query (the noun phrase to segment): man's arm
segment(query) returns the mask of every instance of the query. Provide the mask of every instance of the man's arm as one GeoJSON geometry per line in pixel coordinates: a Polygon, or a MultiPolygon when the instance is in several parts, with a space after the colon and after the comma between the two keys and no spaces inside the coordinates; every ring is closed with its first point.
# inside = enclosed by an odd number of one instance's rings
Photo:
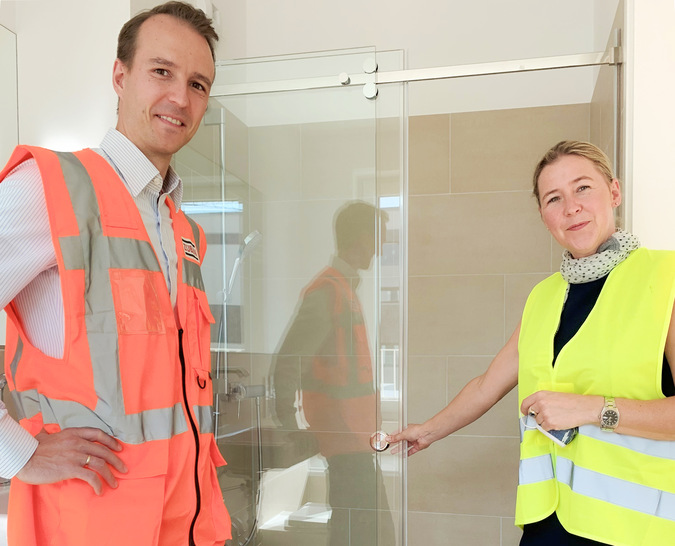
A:
{"type": "Polygon", "coordinates": [[[5,407],[4,403],[0,402],[0,476],[6,479],[13,478],[25,465],[32,456],[38,445],[38,441],[29,433],[18,424],[8,413],[5,407]]]}
{"type": "Polygon", "coordinates": [[[329,290],[315,290],[303,298],[295,315],[286,333],[278,353],[275,358],[273,375],[275,388],[275,407],[277,416],[283,425],[288,428],[297,428],[295,421],[296,410],[294,406],[297,391],[301,389],[301,382],[303,359],[311,359],[319,353],[322,345],[331,330],[334,326],[329,305],[333,296],[329,290]]]}
{"type": "MultiPolygon", "coordinates": [[[[41,433],[34,438],[9,416],[3,404],[0,410],[0,475],[5,478],[16,477],[28,483],[36,484],[57,482],[65,479],[78,478],[90,484],[98,495],[102,490],[102,478],[112,487],[118,486],[110,467],[126,473],[126,468],[115,452],[121,448],[118,442],[98,429],[89,428],[69,429],[53,434],[41,433]]],[[[29,160],[13,171],[0,185],[0,309],[4,308],[42,272],[56,265],[56,258],[52,242],[42,181],[35,160],[29,160]]],[[[63,346],[63,339],[58,342],[63,346]]]]}

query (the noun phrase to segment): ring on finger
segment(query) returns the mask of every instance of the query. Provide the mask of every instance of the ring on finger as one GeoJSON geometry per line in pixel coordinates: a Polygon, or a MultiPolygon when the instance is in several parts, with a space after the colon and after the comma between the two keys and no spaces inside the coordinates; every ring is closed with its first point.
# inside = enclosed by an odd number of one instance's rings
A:
{"type": "Polygon", "coordinates": [[[91,460],[91,455],[88,455],[86,460],[83,466],[86,467],[88,466],[91,460]]]}

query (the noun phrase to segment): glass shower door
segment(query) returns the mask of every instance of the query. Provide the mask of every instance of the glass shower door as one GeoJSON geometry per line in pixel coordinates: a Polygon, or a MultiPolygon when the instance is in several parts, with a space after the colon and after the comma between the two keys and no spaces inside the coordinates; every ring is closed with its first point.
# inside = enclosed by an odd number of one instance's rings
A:
{"type": "Polygon", "coordinates": [[[393,545],[401,543],[402,501],[401,457],[373,450],[371,434],[398,429],[402,420],[401,385],[403,242],[402,94],[398,88],[376,98],[373,72],[378,62],[401,62],[397,54],[377,58],[373,49],[354,50],[219,64],[212,101],[203,126],[189,147],[176,156],[176,166],[186,182],[185,210],[204,227],[209,247],[204,267],[206,288],[216,322],[212,334],[213,375],[218,392],[214,400],[217,442],[228,463],[219,473],[220,484],[233,520],[233,545],[393,545]],[[329,82],[325,88],[315,88],[321,78],[329,82]],[[350,75],[361,81],[353,86],[350,75]]]}

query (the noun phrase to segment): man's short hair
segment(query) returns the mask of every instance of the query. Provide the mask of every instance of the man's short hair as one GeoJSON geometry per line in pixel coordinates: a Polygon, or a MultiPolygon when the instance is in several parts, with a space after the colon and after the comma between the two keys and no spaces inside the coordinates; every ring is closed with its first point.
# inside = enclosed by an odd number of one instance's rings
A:
{"type": "Polygon", "coordinates": [[[364,237],[364,235],[370,235],[374,241],[379,226],[378,222],[382,220],[387,221],[388,217],[386,212],[368,203],[361,201],[351,201],[338,210],[335,215],[334,226],[336,245],[339,252],[349,248],[364,237]]]}
{"type": "Polygon", "coordinates": [[[148,10],[141,11],[128,21],[122,28],[118,37],[117,58],[124,63],[127,67],[131,67],[136,52],[138,32],[142,24],[151,17],[162,14],[174,17],[186,23],[202,36],[207,42],[215,63],[215,45],[219,38],[213,26],[212,21],[202,10],[198,9],[187,3],[178,1],[170,1],[148,10]]]}

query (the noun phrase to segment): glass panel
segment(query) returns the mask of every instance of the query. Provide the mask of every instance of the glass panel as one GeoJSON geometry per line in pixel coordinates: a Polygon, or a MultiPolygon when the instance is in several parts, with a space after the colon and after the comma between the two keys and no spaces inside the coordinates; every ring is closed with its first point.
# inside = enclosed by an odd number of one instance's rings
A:
{"type": "MultiPolygon", "coordinates": [[[[540,157],[557,142],[568,139],[592,141],[614,158],[616,68],[598,68],[568,69],[409,84],[409,121],[408,280],[409,324],[407,341],[408,421],[423,422],[447,404],[469,380],[481,374],[518,325],[527,296],[534,285],[559,269],[562,251],[543,225],[531,190],[533,170],[540,157]]],[[[408,463],[407,496],[407,543],[436,545],[454,543],[487,544],[518,545],[521,532],[514,524],[519,451],[518,398],[515,388],[482,418],[414,457],[408,463]]]]}
{"type": "MultiPolygon", "coordinates": [[[[204,267],[206,288],[217,324],[212,335],[213,371],[221,394],[216,397],[217,441],[229,465],[219,470],[220,484],[233,519],[233,545],[355,545],[398,544],[401,500],[400,456],[376,455],[369,444],[371,434],[382,428],[388,431],[399,428],[401,417],[400,395],[402,228],[401,91],[397,88],[374,101],[365,99],[361,85],[335,88],[213,98],[204,125],[189,147],[176,155],[175,164],[186,184],[183,208],[204,227],[209,245],[204,267]],[[379,135],[394,148],[379,153],[379,135]],[[381,177],[377,162],[387,166],[381,177]]],[[[216,85],[356,73],[362,73],[364,62],[375,58],[374,49],[366,49],[230,63],[218,66],[216,85]]],[[[383,62],[400,63],[400,53],[383,57],[383,62]]]]}

